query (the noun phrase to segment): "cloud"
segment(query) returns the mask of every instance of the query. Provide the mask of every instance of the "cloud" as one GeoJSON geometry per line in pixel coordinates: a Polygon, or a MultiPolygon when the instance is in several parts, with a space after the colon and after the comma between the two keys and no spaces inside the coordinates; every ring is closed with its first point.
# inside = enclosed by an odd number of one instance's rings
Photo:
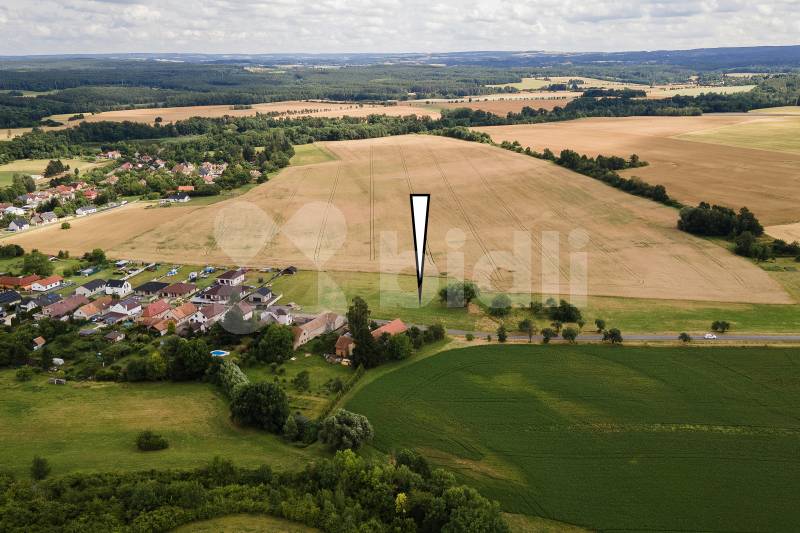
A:
{"type": "Polygon", "coordinates": [[[418,52],[481,49],[514,50],[609,51],[795,43],[799,27],[795,0],[750,1],[744,0],[597,0],[588,3],[583,0],[320,0],[311,3],[291,0],[50,0],[4,0],[0,10],[0,24],[5,30],[0,45],[0,54],[164,52],[237,53],[316,52],[418,52]]]}

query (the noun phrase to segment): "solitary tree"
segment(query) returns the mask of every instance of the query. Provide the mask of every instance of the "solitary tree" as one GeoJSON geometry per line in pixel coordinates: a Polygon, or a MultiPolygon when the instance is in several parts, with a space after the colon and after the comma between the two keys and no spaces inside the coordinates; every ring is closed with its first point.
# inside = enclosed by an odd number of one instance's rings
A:
{"type": "Polygon", "coordinates": [[[595,324],[597,328],[597,332],[599,333],[603,331],[605,329],[606,325],[606,321],[603,319],[599,318],[595,320],[595,324]]]}
{"type": "Polygon", "coordinates": [[[493,298],[489,311],[491,315],[498,316],[505,316],[510,312],[511,308],[511,300],[508,295],[504,294],[499,294],[493,298]]]}
{"type": "Polygon", "coordinates": [[[51,467],[48,461],[44,458],[36,455],[33,459],[31,466],[31,477],[35,480],[43,480],[49,475],[51,471],[51,467]]]}
{"type": "Polygon", "coordinates": [[[231,414],[236,421],[244,425],[254,426],[275,433],[280,433],[289,414],[289,406],[287,396],[278,384],[266,382],[244,384],[237,388],[231,403],[231,414]]]}
{"type": "Polygon", "coordinates": [[[527,334],[529,338],[529,343],[532,342],[532,338],[536,331],[536,327],[530,319],[523,319],[519,324],[519,330],[527,334]]]}
{"type": "Polygon", "coordinates": [[[712,323],[711,328],[714,331],[723,334],[730,329],[730,322],[717,320],[712,323]]]}
{"type": "Polygon", "coordinates": [[[607,341],[613,344],[623,343],[623,339],[620,330],[616,328],[612,328],[603,332],[603,341],[607,341]]]}
{"type": "Polygon", "coordinates": [[[541,330],[542,340],[543,344],[548,344],[552,338],[556,337],[558,335],[557,334],[553,329],[549,328],[544,328],[541,330]]]}
{"type": "Polygon", "coordinates": [[[574,343],[578,335],[578,331],[572,327],[568,327],[563,329],[562,334],[562,338],[571,343],[574,343]]]}
{"type": "Polygon", "coordinates": [[[502,343],[506,342],[507,338],[507,332],[504,324],[500,324],[496,331],[497,335],[498,341],[502,343]]]}
{"type": "Polygon", "coordinates": [[[326,418],[322,423],[319,435],[320,440],[329,447],[336,450],[353,449],[357,449],[373,438],[374,434],[373,428],[365,416],[341,409],[339,409],[336,413],[326,418]]]}
{"type": "Polygon", "coordinates": [[[691,342],[692,338],[688,333],[684,332],[681,332],[678,337],[680,341],[684,342],[682,343],[687,343],[691,342]]]}

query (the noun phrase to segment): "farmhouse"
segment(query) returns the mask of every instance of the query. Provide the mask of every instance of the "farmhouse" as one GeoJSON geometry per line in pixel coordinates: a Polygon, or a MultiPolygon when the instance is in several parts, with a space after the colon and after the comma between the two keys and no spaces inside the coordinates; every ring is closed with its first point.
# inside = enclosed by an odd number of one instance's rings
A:
{"type": "Polygon", "coordinates": [[[124,297],[132,292],[131,284],[126,280],[108,280],[105,287],[105,291],[107,295],[111,295],[119,297],[124,297]]]}
{"type": "Polygon", "coordinates": [[[34,282],[41,278],[37,275],[29,275],[27,276],[20,276],[16,277],[12,276],[4,276],[0,277],[0,287],[4,288],[25,290],[27,291],[31,290],[31,287],[34,282]]]}
{"type": "Polygon", "coordinates": [[[174,298],[179,298],[187,295],[193,293],[196,289],[196,285],[179,282],[168,286],[163,289],[158,294],[163,297],[174,298]]]}
{"type": "Polygon", "coordinates": [[[371,332],[373,337],[376,339],[378,339],[385,333],[391,336],[397,335],[398,334],[405,333],[408,329],[404,322],[402,322],[399,318],[391,321],[377,328],[371,332]]]}
{"type": "Polygon", "coordinates": [[[237,269],[228,271],[220,275],[216,280],[218,284],[231,286],[240,285],[244,283],[247,270],[245,269],[237,269]]]}
{"type": "Polygon", "coordinates": [[[336,356],[343,358],[348,358],[352,356],[353,350],[355,346],[355,342],[351,335],[348,333],[339,337],[335,345],[335,352],[336,356]]]}
{"type": "Polygon", "coordinates": [[[325,312],[310,321],[294,328],[294,337],[293,348],[295,349],[319,336],[339,329],[345,325],[346,321],[345,317],[331,312],[325,312]]]}
{"type": "Polygon", "coordinates": [[[51,318],[66,320],[76,309],[89,303],[89,300],[83,296],[79,295],[72,295],[63,300],[43,308],[42,314],[51,318]]]}
{"type": "Polygon", "coordinates": [[[46,278],[35,281],[31,284],[31,291],[42,292],[48,291],[57,287],[61,285],[63,281],[62,277],[57,275],[53,275],[46,278]]]}
{"type": "Polygon", "coordinates": [[[82,296],[90,297],[105,291],[106,281],[101,279],[96,279],[85,283],[79,287],[75,290],[75,294],[84,295],[82,296]]]}
{"type": "Polygon", "coordinates": [[[139,296],[153,296],[158,295],[161,291],[170,285],[167,283],[154,281],[150,281],[143,284],[133,289],[134,293],[139,296]]]}

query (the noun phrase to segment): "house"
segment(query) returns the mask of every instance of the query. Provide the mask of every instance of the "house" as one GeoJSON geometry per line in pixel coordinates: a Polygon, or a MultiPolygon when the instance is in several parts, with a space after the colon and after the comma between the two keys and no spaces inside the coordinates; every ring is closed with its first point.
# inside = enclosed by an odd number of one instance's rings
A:
{"type": "Polygon", "coordinates": [[[31,290],[32,284],[41,278],[37,275],[28,275],[26,276],[20,276],[16,277],[12,276],[4,276],[0,277],[0,287],[11,289],[18,289],[27,291],[31,290]]]}
{"type": "Polygon", "coordinates": [[[158,295],[161,291],[170,285],[167,283],[154,281],[150,281],[143,284],[133,289],[135,294],[141,296],[153,296],[158,295]]]}
{"type": "Polygon", "coordinates": [[[41,219],[42,219],[42,223],[47,224],[53,223],[57,221],[59,219],[58,218],[54,212],[45,212],[40,215],[41,219]]]}
{"type": "Polygon", "coordinates": [[[166,316],[171,309],[171,307],[168,300],[164,299],[160,299],[148,305],[144,308],[140,318],[145,321],[148,321],[160,319],[166,316]]]}
{"type": "Polygon", "coordinates": [[[121,298],[126,296],[132,292],[131,284],[126,280],[108,280],[105,287],[105,291],[107,295],[111,295],[116,296],[121,298]]]}
{"type": "Polygon", "coordinates": [[[116,343],[121,341],[125,339],[125,334],[121,332],[117,331],[112,331],[105,335],[104,339],[112,343],[116,343]]]}
{"type": "Polygon", "coordinates": [[[323,334],[338,330],[346,323],[346,317],[330,312],[320,314],[320,315],[308,322],[294,328],[294,337],[293,348],[295,349],[304,344],[323,334]]]}
{"type": "Polygon", "coordinates": [[[246,291],[242,286],[218,285],[213,285],[202,292],[193,298],[193,301],[200,303],[226,303],[233,300],[238,301],[246,291]]]}
{"type": "Polygon", "coordinates": [[[118,323],[128,319],[130,317],[125,313],[121,313],[110,311],[102,316],[101,320],[103,324],[108,325],[114,325],[118,323]]]}
{"type": "Polygon", "coordinates": [[[189,302],[170,310],[167,314],[168,319],[174,321],[177,327],[180,327],[189,322],[192,317],[198,312],[198,308],[193,304],[189,302]]]}
{"type": "Polygon", "coordinates": [[[9,291],[0,292],[0,317],[4,317],[8,312],[11,309],[15,306],[21,303],[22,299],[19,293],[10,289],[9,291]]]}
{"type": "Polygon", "coordinates": [[[161,290],[159,293],[160,296],[170,298],[178,298],[186,296],[194,292],[197,287],[193,284],[179,282],[169,285],[161,290]]]}
{"type": "Polygon", "coordinates": [[[185,174],[187,175],[193,173],[195,170],[195,166],[191,163],[182,163],[174,166],[171,171],[174,174],[185,174]]]}
{"type": "Polygon", "coordinates": [[[98,191],[95,189],[89,189],[82,191],[84,198],[90,201],[94,201],[99,195],[98,191]]]}
{"type": "Polygon", "coordinates": [[[275,306],[273,305],[261,313],[260,320],[267,323],[277,323],[283,325],[291,325],[293,322],[293,316],[290,308],[285,306],[275,306]]]}
{"type": "Polygon", "coordinates": [[[37,296],[34,300],[37,307],[43,308],[49,305],[59,302],[63,300],[62,296],[56,293],[49,293],[37,296]]]}
{"type": "Polygon", "coordinates": [[[337,357],[348,358],[352,356],[353,350],[355,346],[355,342],[351,335],[348,333],[339,337],[335,345],[335,353],[337,357]]]}
{"type": "Polygon", "coordinates": [[[79,295],[72,295],[63,300],[47,306],[42,309],[42,314],[50,318],[66,320],[72,312],[89,303],[89,301],[86,297],[79,295]]]}
{"type": "Polygon", "coordinates": [[[32,349],[35,351],[39,349],[45,345],[47,341],[42,337],[40,336],[33,339],[33,344],[32,349]]]}
{"type": "Polygon", "coordinates": [[[177,191],[180,192],[184,192],[188,193],[189,192],[193,192],[196,188],[192,185],[181,185],[177,187],[177,191]]]}
{"type": "Polygon", "coordinates": [[[106,159],[113,160],[119,159],[122,155],[120,151],[116,150],[112,151],[110,151],[99,154],[98,157],[106,159]]]}
{"type": "Polygon", "coordinates": [[[240,285],[245,282],[246,269],[237,269],[228,271],[220,275],[216,280],[217,284],[224,285],[233,286],[240,285]]]}
{"type": "Polygon", "coordinates": [[[31,284],[31,291],[42,292],[48,291],[60,286],[63,282],[63,278],[57,275],[53,275],[42,279],[35,281],[31,284]]]}
{"type": "Polygon", "coordinates": [[[97,212],[97,207],[93,205],[86,205],[88,206],[81,207],[76,210],[76,215],[80,217],[97,212]]]}
{"type": "Polygon", "coordinates": [[[101,297],[77,309],[73,314],[73,318],[81,320],[88,320],[99,315],[108,309],[113,303],[112,297],[108,296],[101,296],[101,297]]]}
{"type": "Polygon", "coordinates": [[[132,170],[134,168],[132,163],[128,162],[125,162],[118,168],[119,170],[126,171],[132,170]]]}
{"type": "Polygon", "coordinates": [[[142,312],[142,308],[140,300],[134,296],[120,301],[114,304],[110,307],[110,311],[114,313],[123,314],[129,317],[136,316],[142,312]]]}
{"type": "Polygon", "coordinates": [[[96,279],[87,282],[79,287],[75,290],[75,294],[79,294],[88,297],[90,297],[102,292],[105,292],[106,281],[101,279],[96,279]]]}
{"type": "Polygon", "coordinates": [[[188,193],[184,192],[178,192],[171,195],[166,198],[167,202],[174,203],[184,203],[189,202],[191,198],[188,193]]]}
{"type": "Polygon", "coordinates": [[[255,308],[251,305],[244,301],[239,301],[235,307],[237,307],[241,313],[244,320],[248,320],[252,319],[255,308]]]}
{"type": "Polygon", "coordinates": [[[385,333],[391,336],[399,334],[404,333],[408,330],[407,326],[399,319],[395,319],[377,328],[371,332],[374,338],[378,339],[385,333]]]}
{"type": "Polygon", "coordinates": [[[29,222],[31,226],[36,226],[41,225],[43,224],[43,220],[40,215],[36,214],[31,218],[29,222]]]}
{"type": "Polygon", "coordinates": [[[22,216],[25,214],[25,210],[19,207],[11,205],[10,205],[2,210],[5,215],[16,216],[22,216]]]}
{"type": "Polygon", "coordinates": [[[227,311],[227,308],[223,305],[217,303],[204,306],[190,318],[190,322],[194,325],[198,326],[202,329],[206,329],[216,322],[222,319],[227,311]]]}
{"type": "Polygon", "coordinates": [[[267,306],[277,300],[270,288],[266,287],[261,287],[250,294],[247,298],[248,302],[258,305],[262,305],[267,306]]]}
{"type": "Polygon", "coordinates": [[[16,218],[8,225],[8,230],[13,231],[22,231],[28,229],[30,225],[28,221],[22,218],[16,218]]]}

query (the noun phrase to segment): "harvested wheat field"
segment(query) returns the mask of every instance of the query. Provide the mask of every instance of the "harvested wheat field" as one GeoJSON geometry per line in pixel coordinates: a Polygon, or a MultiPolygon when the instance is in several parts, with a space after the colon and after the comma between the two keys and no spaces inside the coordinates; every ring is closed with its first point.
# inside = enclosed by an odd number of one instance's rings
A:
{"type": "MultiPolygon", "coordinates": [[[[401,116],[415,114],[423,116],[439,117],[438,111],[415,108],[403,104],[391,106],[368,104],[309,101],[289,101],[272,103],[254,104],[248,109],[235,109],[230,105],[220,105],[156,108],[146,108],[130,110],[110,111],[87,115],[84,121],[94,122],[105,121],[127,121],[153,123],[158,116],[165,122],[173,122],[194,117],[252,116],[258,113],[273,113],[280,118],[304,116],[334,117],[349,116],[363,117],[372,114],[382,114],[394,116],[401,116]]],[[[55,115],[54,120],[65,121],[70,115],[55,115]]],[[[82,121],[72,121],[70,125],[79,123],[82,121]]]]}
{"type": "Polygon", "coordinates": [[[461,102],[436,104],[435,107],[442,109],[468,108],[478,110],[478,109],[498,115],[503,116],[510,112],[519,113],[523,107],[530,107],[534,109],[540,109],[551,110],[557,106],[562,108],[575,98],[571,96],[554,96],[543,98],[517,98],[504,100],[496,99],[481,101],[461,102]]]}
{"type": "Polygon", "coordinates": [[[285,169],[279,176],[237,198],[210,205],[145,209],[142,204],[75,221],[69,231],[48,227],[10,237],[6,240],[46,251],[69,249],[74,255],[100,245],[112,256],[164,262],[230,264],[253,266],[293,265],[309,269],[414,273],[408,194],[412,191],[432,194],[427,275],[458,272],[460,260],[447,261],[447,252],[464,253],[464,269],[485,285],[490,279],[496,288],[525,292],[525,283],[512,283],[514,273],[530,281],[531,291],[555,294],[570,294],[571,253],[588,252],[588,294],[650,298],[787,303],[793,300],[762,270],[718,246],[675,230],[676,211],[624,193],[549,163],[484,145],[431,136],[406,136],[323,144],[339,160],[285,169]],[[531,240],[520,239],[518,257],[511,256],[514,231],[531,240]],[[395,238],[399,255],[391,250],[395,238]],[[553,249],[552,254],[542,254],[542,248],[553,249]]]}
{"type": "Polygon", "coordinates": [[[491,135],[495,141],[514,140],[541,151],[545,147],[557,152],[568,147],[581,153],[626,156],[635,153],[651,164],[646,167],[623,172],[627,176],[635,175],[650,183],[664,185],[670,195],[687,204],[707,201],[736,208],[747,205],[765,225],[782,224],[800,220],[796,199],[800,178],[800,154],[711,143],[712,136],[702,137],[705,142],[695,142],[703,131],[721,131],[728,126],[741,125],[746,128],[753,121],[784,121],[787,117],[750,116],[742,114],[721,114],[695,117],[648,117],[596,118],[546,124],[476,128],[491,135]]]}

